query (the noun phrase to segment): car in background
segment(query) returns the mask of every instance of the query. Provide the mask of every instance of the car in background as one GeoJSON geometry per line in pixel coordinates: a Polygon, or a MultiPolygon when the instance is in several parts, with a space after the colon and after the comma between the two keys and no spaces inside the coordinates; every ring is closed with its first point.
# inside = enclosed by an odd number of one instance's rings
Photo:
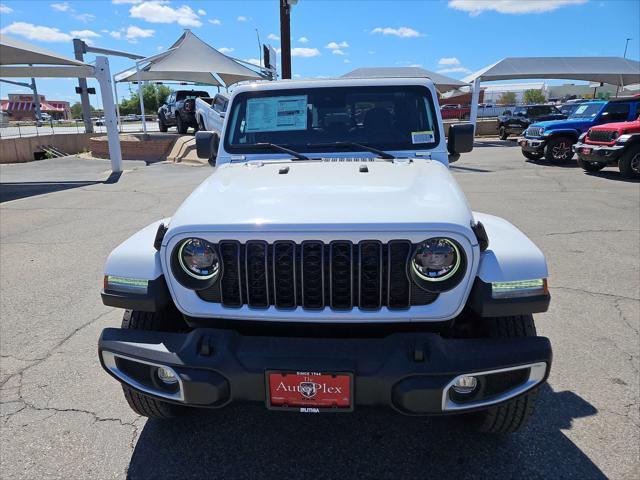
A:
{"type": "Polygon", "coordinates": [[[538,121],[553,120],[560,120],[568,118],[558,108],[553,105],[524,105],[522,106],[516,106],[512,111],[507,109],[503,114],[498,116],[498,124],[497,126],[500,139],[505,141],[511,135],[520,135],[529,125],[538,121]]]}
{"type": "Polygon", "coordinates": [[[442,118],[443,120],[452,119],[465,120],[469,120],[470,116],[471,109],[469,105],[453,104],[445,104],[440,107],[442,118]]]}
{"type": "Polygon", "coordinates": [[[535,123],[528,127],[519,143],[523,154],[527,159],[536,160],[543,158],[552,163],[562,163],[571,160],[575,154],[572,148],[580,136],[594,126],[616,122],[625,122],[636,118],[640,94],[633,97],[621,98],[609,101],[591,101],[579,104],[576,110],[565,120],[547,121],[535,123]]]}
{"type": "Polygon", "coordinates": [[[208,97],[200,97],[195,99],[196,115],[199,130],[213,131],[221,133],[224,119],[229,101],[228,96],[222,93],[217,93],[214,98],[208,97]]]}
{"type": "Polygon", "coordinates": [[[209,97],[209,93],[205,91],[185,90],[178,90],[170,94],[163,105],[158,109],[158,123],[160,132],[167,132],[168,128],[175,126],[179,134],[186,134],[189,127],[197,131],[198,127],[196,116],[195,99],[203,97],[209,97]]]}
{"type": "Polygon", "coordinates": [[[608,165],[617,165],[622,175],[627,178],[640,178],[640,103],[638,103],[636,112],[638,116],[634,121],[604,124],[593,127],[580,137],[577,144],[573,148],[578,157],[578,165],[589,173],[599,171],[608,165]]]}
{"type": "Polygon", "coordinates": [[[6,112],[4,112],[0,111],[0,127],[8,127],[9,125],[9,114],[6,112]]]}

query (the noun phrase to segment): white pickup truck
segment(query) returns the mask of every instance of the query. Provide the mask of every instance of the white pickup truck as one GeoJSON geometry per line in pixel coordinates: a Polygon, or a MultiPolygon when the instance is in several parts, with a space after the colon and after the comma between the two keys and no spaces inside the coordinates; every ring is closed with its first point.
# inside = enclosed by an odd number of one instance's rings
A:
{"type": "Polygon", "coordinates": [[[224,94],[219,93],[213,97],[196,98],[195,102],[196,114],[196,119],[200,130],[205,131],[214,131],[220,134],[222,130],[225,114],[229,100],[227,96],[224,94]]]}

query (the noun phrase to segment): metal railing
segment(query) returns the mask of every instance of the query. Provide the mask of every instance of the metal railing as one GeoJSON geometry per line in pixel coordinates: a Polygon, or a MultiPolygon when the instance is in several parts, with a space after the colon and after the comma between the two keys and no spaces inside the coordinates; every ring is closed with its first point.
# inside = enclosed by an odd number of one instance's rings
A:
{"type": "MultiPolygon", "coordinates": [[[[18,138],[60,134],[80,134],[85,133],[85,127],[83,121],[79,119],[74,119],[70,120],[54,120],[44,121],[39,124],[34,121],[26,121],[8,122],[0,125],[0,139],[18,138]]],[[[134,133],[143,131],[141,120],[126,121],[126,119],[119,124],[119,131],[122,133],[134,133]]],[[[106,127],[102,121],[98,120],[93,122],[94,134],[106,133],[106,127]]],[[[155,117],[147,116],[147,131],[158,131],[158,127],[155,117]]]]}

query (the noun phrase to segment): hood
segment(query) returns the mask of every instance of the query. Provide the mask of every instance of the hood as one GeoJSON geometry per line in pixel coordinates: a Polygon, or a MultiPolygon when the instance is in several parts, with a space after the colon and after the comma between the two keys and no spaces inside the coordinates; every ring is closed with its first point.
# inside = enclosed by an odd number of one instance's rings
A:
{"type": "Polygon", "coordinates": [[[640,120],[634,120],[636,121],[617,122],[609,123],[592,127],[591,130],[602,131],[611,131],[613,130],[620,131],[628,129],[636,129],[640,130],[640,120]]]}
{"type": "Polygon", "coordinates": [[[577,129],[579,130],[588,128],[592,123],[592,121],[587,119],[567,119],[565,120],[553,120],[547,121],[537,122],[531,125],[537,127],[543,127],[547,130],[554,129],[577,129]]]}
{"type": "Polygon", "coordinates": [[[465,198],[446,166],[437,161],[417,159],[411,162],[368,161],[364,162],[342,161],[318,161],[254,162],[222,165],[186,199],[172,218],[166,238],[178,233],[202,231],[278,231],[330,230],[353,231],[361,230],[388,231],[403,229],[418,230],[439,228],[469,234],[472,215],[465,198]],[[360,171],[365,164],[368,172],[360,171]]]}

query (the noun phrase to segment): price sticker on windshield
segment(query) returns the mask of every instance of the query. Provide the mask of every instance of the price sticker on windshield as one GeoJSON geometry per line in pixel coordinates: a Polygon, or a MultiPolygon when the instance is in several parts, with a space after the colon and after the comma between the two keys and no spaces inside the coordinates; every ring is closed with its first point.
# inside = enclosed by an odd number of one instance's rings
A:
{"type": "Polygon", "coordinates": [[[246,119],[247,123],[246,132],[263,132],[284,131],[305,130],[307,127],[307,95],[300,95],[298,96],[264,97],[248,99],[247,104],[247,108],[246,119]]]}
{"type": "Polygon", "coordinates": [[[426,143],[430,143],[434,142],[434,136],[433,131],[418,131],[416,132],[411,132],[412,144],[426,143]]]}

